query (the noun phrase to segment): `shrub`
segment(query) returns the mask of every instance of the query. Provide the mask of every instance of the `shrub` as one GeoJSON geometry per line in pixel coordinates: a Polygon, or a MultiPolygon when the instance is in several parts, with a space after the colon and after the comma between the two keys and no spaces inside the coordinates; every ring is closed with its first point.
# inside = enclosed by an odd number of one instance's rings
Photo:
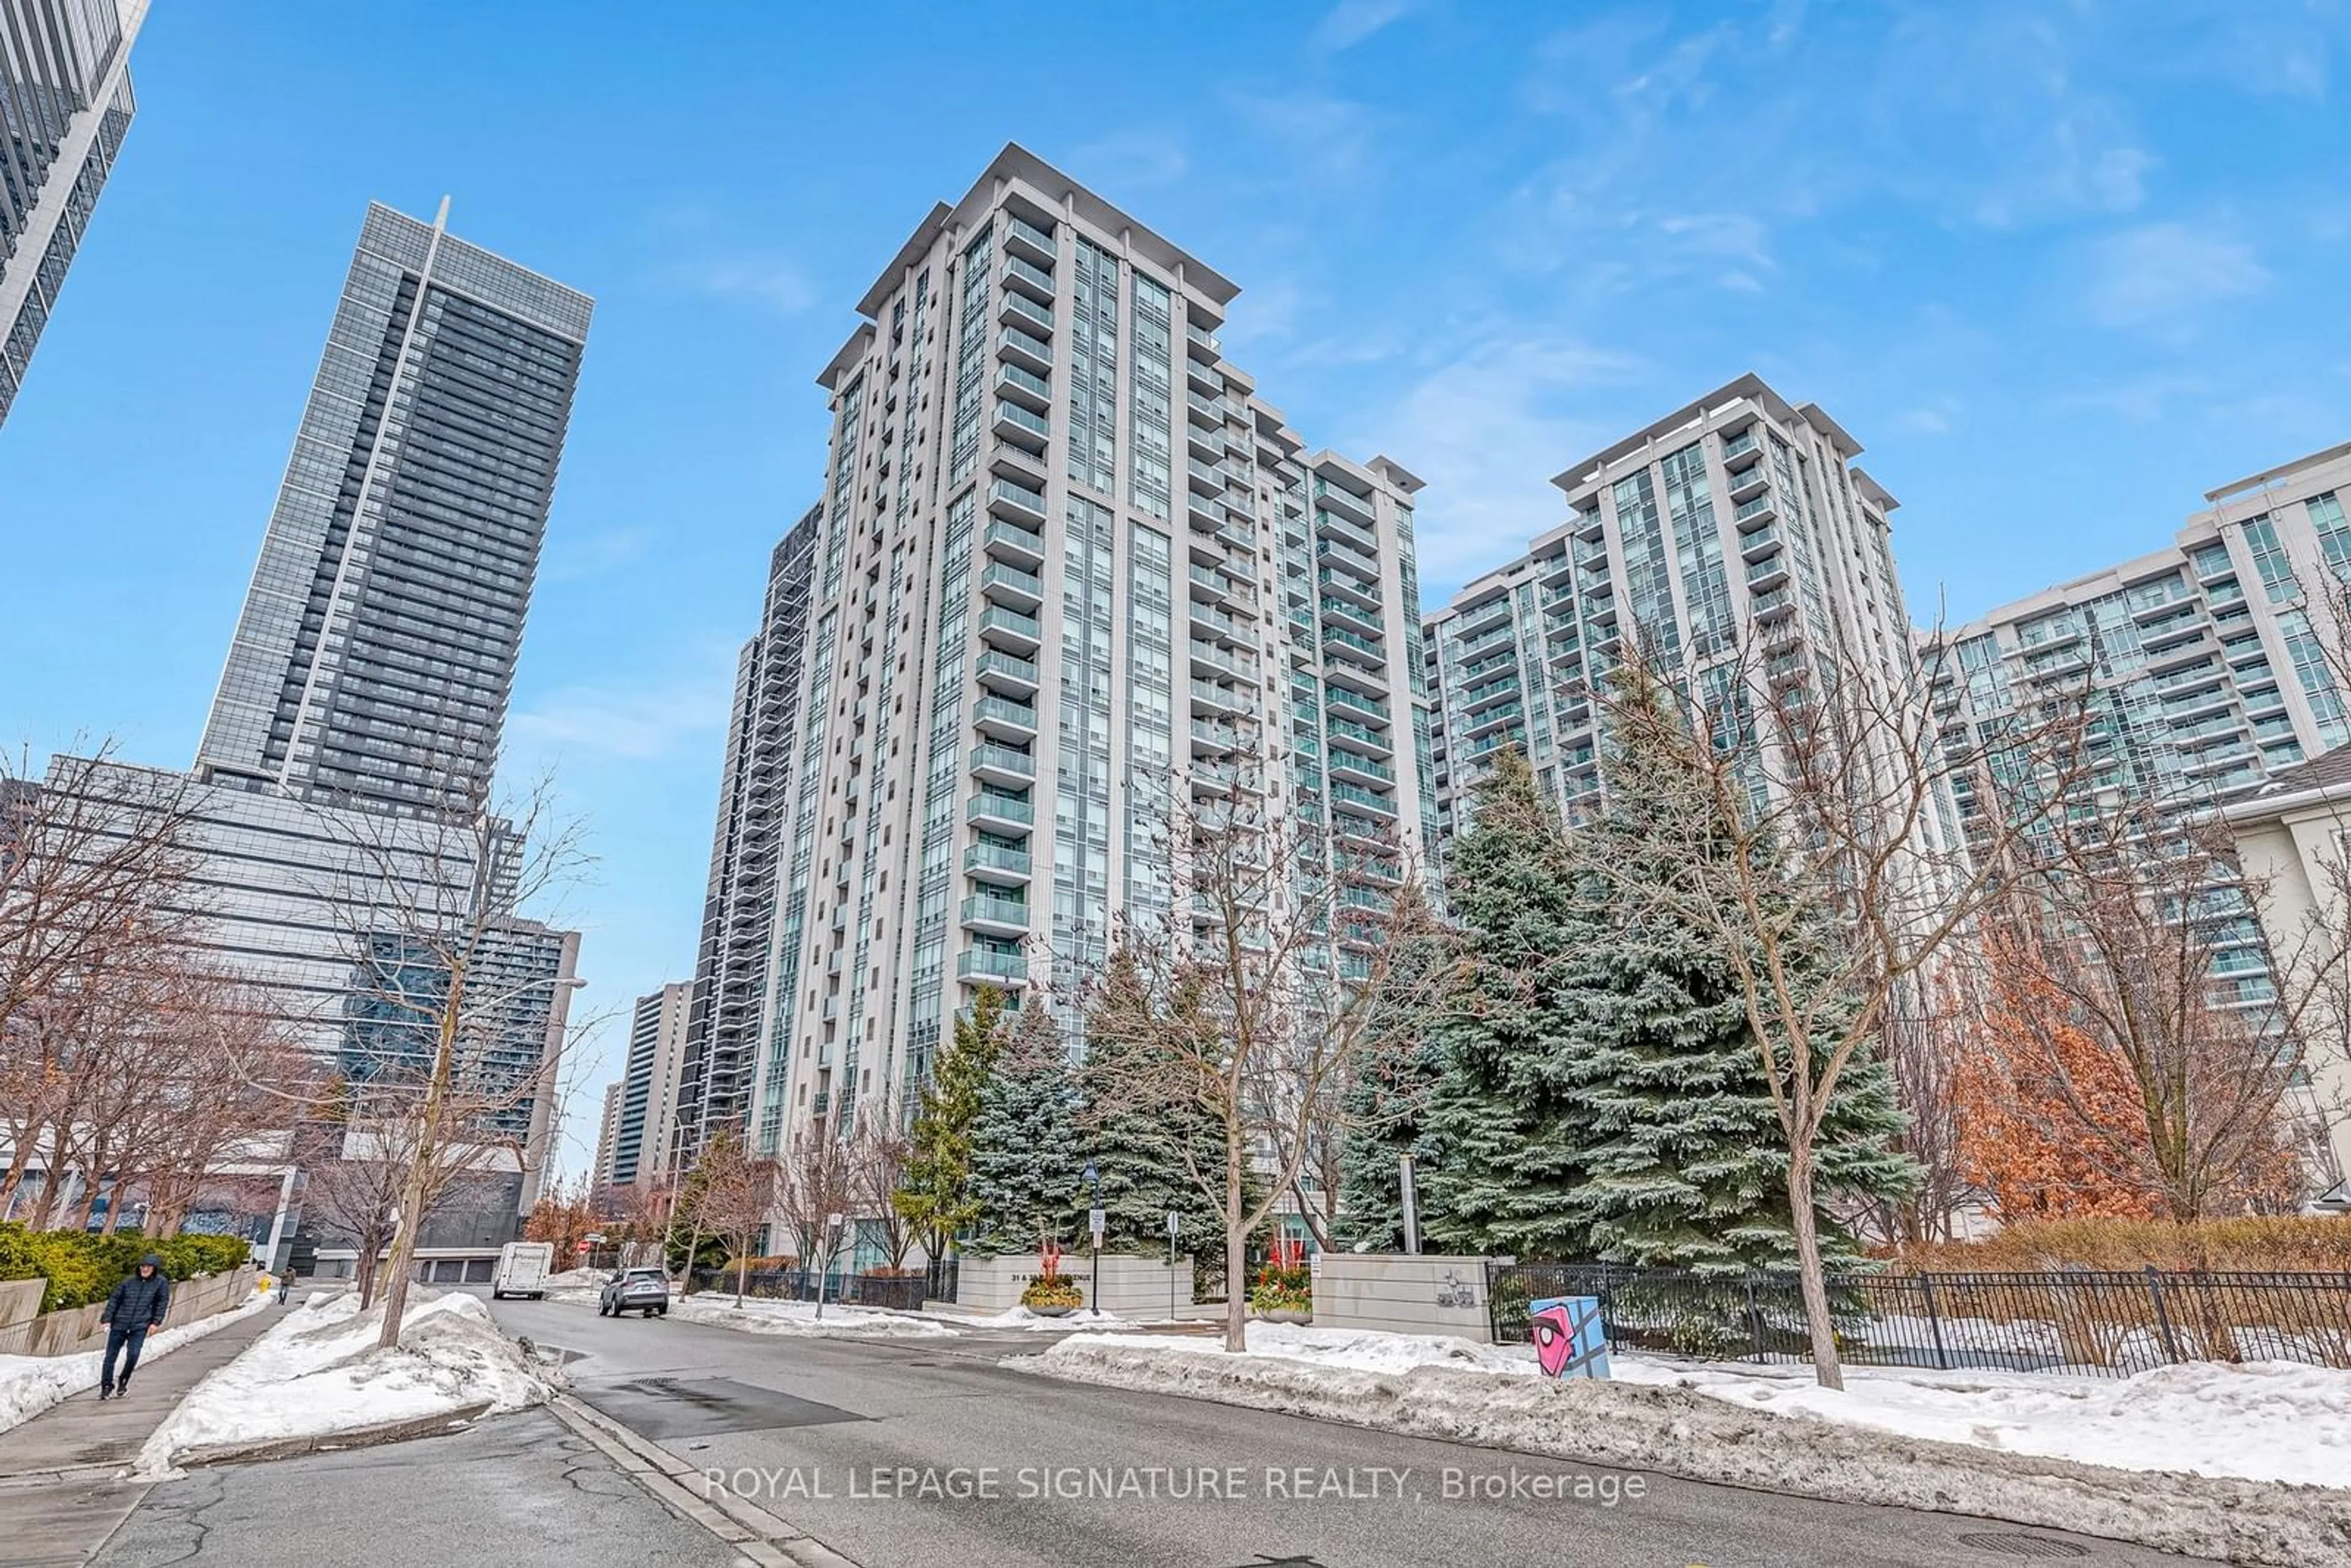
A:
{"type": "Polygon", "coordinates": [[[33,1230],[13,1223],[0,1225],[0,1281],[37,1278],[47,1281],[39,1311],[46,1312],[75,1308],[105,1300],[118,1282],[134,1271],[140,1259],[152,1250],[160,1257],[165,1276],[177,1281],[202,1274],[227,1271],[242,1265],[251,1256],[249,1243],[232,1236],[184,1235],[151,1242],[135,1231],[102,1236],[70,1230],[33,1230]]]}
{"type": "Polygon", "coordinates": [[[2351,1272],[2351,1218],[2260,1217],[2183,1222],[2095,1218],[2019,1223],[1980,1240],[1907,1247],[1898,1253],[1899,1265],[1923,1271],[1996,1272],[2070,1269],[2135,1272],[2149,1265],[2167,1270],[2351,1272]]]}
{"type": "Polygon", "coordinates": [[[1260,1312],[1282,1311],[1311,1312],[1311,1269],[1299,1264],[1284,1265],[1270,1262],[1259,1269],[1248,1294],[1251,1309],[1260,1312]]]}

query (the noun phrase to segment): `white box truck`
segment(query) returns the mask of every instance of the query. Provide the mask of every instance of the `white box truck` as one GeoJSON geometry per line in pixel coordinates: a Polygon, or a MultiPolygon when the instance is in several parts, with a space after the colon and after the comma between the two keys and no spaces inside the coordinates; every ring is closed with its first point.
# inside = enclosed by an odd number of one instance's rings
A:
{"type": "Polygon", "coordinates": [[[517,1295],[543,1300],[554,1252],[553,1243],[517,1241],[503,1246],[492,1281],[493,1300],[517,1295]]]}

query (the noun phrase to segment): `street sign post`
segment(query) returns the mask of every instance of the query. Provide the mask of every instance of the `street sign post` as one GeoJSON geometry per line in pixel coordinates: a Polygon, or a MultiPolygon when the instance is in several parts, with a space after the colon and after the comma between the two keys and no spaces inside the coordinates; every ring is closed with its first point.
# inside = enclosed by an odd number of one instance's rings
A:
{"type": "Polygon", "coordinates": [[[824,1230],[824,1243],[821,1255],[817,1260],[819,1285],[815,1317],[820,1321],[825,1300],[825,1291],[830,1264],[837,1244],[837,1234],[843,1221],[843,1214],[836,1212],[826,1216],[824,1230]]]}

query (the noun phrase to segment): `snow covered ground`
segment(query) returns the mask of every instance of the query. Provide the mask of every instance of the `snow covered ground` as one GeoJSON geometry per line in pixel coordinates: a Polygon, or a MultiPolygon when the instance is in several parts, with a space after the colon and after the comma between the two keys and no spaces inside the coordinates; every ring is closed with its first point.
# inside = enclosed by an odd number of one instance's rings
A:
{"type": "Polygon", "coordinates": [[[2297,1568],[2351,1563],[2351,1490],[2280,1485],[2270,1477],[2346,1481],[2343,1421],[2351,1406],[2351,1375],[2299,1367],[2181,1367],[2125,1382],[1849,1371],[1846,1395],[1812,1389],[1802,1369],[1686,1365],[1621,1357],[1614,1383],[1556,1383],[1537,1375],[1527,1354],[1455,1339],[1251,1324],[1249,1354],[1228,1355],[1207,1342],[1132,1334],[1079,1334],[1008,1365],[1081,1381],[1241,1405],[1419,1436],[1833,1500],[1938,1510],[2126,1540],[2191,1555],[2297,1568]]]}
{"type": "Polygon", "coordinates": [[[827,1303],[820,1321],[815,1303],[747,1297],[739,1309],[732,1295],[711,1291],[671,1299],[670,1313],[690,1322],[760,1333],[815,1337],[952,1337],[956,1331],[932,1318],[827,1303]]]}
{"type": "Polygon", "coordinates": [[[134,1473],[148,1479],[167,1474],[188,1453],[224,1446],[320,1437],[403,1420],[420,1420],[484,1404],[496,1413],[542,1402],[549,1387],[526,1364],[521,1350],[496,1328],[484,1302],[465,1293],[413,1294],[396,1348],[376,1349],[382,1308],[360,1313],[356,1291],[311,1298],[228,1364],[201,1381],[148,1440],[134,1464],[134,1473]]]}
{"type": "Polygon", "coordinates": [[[998,1313],[984,1316],[956,1317],[956,1322],[969,1328],[996,1331],[1009,1330],[1068,1333],[1102,1332],[1110,1333],[1130,1327],[1128,1321],[1110,1312],[1093,1316],[1081,1311],[1059,1317],[1041,1315],[1024,1306],[1017,1305],[998,1313]]]}
{"type": "MultiPolygon", "coordinates": [[[[2008,1373],[1847,1368],[1844,1392],[1820,1388],[1808,1366],[1682,1363],[1636,1355],[1616,1355],[1612,1367],[1618,1382],[1677,1387],[1770,1415],[1811,1416],[1917,1437],[2117,1468],[2337,1487],[2351,1485],[2351,1374],[2296,1364],[2190,1364],[2161,1367],[2127,1379],[2066,1377],[2008,1373]]],[[[1249,1325],[1249,1354],[1389,1375],[1433,1364],[1509,1376],[1537,1374],[1531,1349],[1483,1345],[1455,1337],[1406,1335],[1256,1322],[1249,1325]]],[[[1073,1341],[1171,1349],[1165,1336],[1082,1333],[1073,1341]]],[[[1172,1342],[1178,1352],[1207,1349],[1196,1343],[1172,1342]]]]}
{"type": "MultiPolygon", "coordinates": [[[[11,1428],[73,1396],[98,1387],[101,1375],[103,1349],[61,1356],[41,1357],[0,1354],[0,1430],[11,1428]]],[[[152,1335],[141,1350],[141,1365],[151,1365],[155,1359],[269,1304],[258,1292],[235,1310],[152,1335]]]]}

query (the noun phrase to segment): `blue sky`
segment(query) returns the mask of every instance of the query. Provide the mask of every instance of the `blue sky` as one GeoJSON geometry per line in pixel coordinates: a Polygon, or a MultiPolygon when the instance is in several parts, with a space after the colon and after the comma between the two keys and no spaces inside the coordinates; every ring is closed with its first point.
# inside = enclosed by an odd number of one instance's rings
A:
{"type": "Polygon", "coordinates": [[[381,6],[159,5],[133,57],[141,111],[0,445],[0,732],[36,749],[110,734],[133,759],[180,765],[191,757],[367,200],[425,215],[449,192],[458,233],[594,294],[599,307],[517,691],[509,755],[517,772],[553,764],[601,860],[573,901],[596,1009],[690,973],[734,648],[754,626],[767,550],[819,485],[826,418],[813,377],[853,326],[852,304],[934,200],[956,200],[1004,141],[1019,140],[1241,283],[1225,342],[1311,441],[1394,456],[1425,476],[1421,569],[1432,601],[1559,520],[1551,474],[1747,369],[1829,409],[1869,449],[1863,461],[1903,501],[1895,544],[1915,611],[1959,617],[2162,542],[2206,489],[2351,435],[2351,11],[2331,0],[2193,4],[1511,5],[1450,0],[1147,6],[768,6],[425,3],[381,6]]]}

